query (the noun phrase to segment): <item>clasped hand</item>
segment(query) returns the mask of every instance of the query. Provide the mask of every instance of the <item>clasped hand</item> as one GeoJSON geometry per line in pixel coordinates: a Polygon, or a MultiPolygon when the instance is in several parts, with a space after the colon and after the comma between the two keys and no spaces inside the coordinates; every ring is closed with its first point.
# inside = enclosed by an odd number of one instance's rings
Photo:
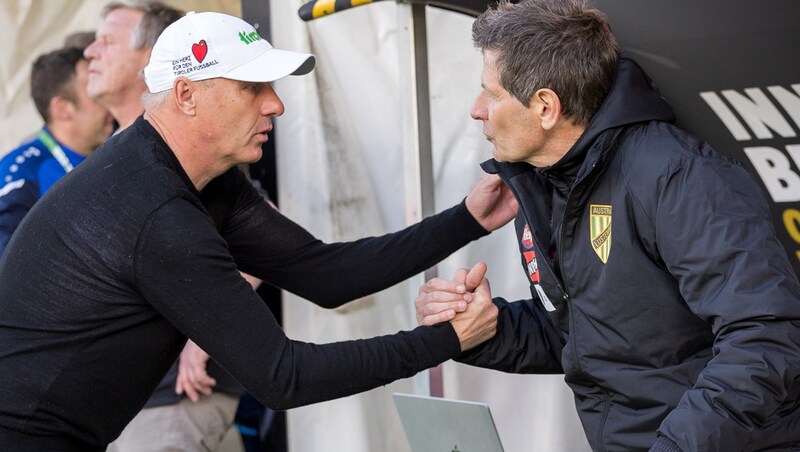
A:
{"type": "Polygon", "coordinates": [[[428,281],[420,288],[418,296],[415,301],[416,314],[419,325],[428,326],[447,321],[452,324],[460,340],[462,352],[472,348],[494,336],[496,332],[498,311],[497,307],[493,304],[489,282],[485,277],[487,268],[485,263],[478,263],[470,269],[461,268],[457,270],[453,279],[434,278],[428,281]]]}

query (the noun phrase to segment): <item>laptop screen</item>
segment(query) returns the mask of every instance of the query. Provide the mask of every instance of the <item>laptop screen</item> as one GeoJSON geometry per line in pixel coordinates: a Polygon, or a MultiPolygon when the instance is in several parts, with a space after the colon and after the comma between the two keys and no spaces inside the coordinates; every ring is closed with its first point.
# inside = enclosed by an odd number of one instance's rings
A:
{"type": "Polygon", "coordinates": [[[412,452],[503,452],[503,448],[488,406],[484,403],[447,399],[409,394],[395,393],[393,397],[412,452]]]}

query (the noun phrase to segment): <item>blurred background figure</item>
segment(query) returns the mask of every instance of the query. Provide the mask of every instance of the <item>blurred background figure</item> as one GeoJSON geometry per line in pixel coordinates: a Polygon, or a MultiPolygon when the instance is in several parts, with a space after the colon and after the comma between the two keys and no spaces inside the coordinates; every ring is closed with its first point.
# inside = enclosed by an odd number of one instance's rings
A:
{"type": "Polygon", "coordinates": [[[67,47],[41,55],[33,64],[31,74],[31,96],[44,124],[35,136],[7,154],[0,161],[0,175],[2,179],[0,191],[0,255],[2,254],[13,233],[29,210],[42,194],[60,178],[80,163],[105,140],[112,130],[112,120],[108,111],[90,98],[87,93],[88,63],[83,56],[83,48],[67,47]]]}
{"type": "Polygon", "coordinates": [[[139,73],[149,61],[151,49],[164,28],[182,16],[183,12],[160,2],[139,0],[140,1],[117,1],[107,4],[102,13],[103,21],[97,31],[95,39],[85,50],[85,56],[90,61],[89,96],[108,108],[119,125],[119,131],[124,130],[144,111],[139,99],[146,88],[139,73]]]}

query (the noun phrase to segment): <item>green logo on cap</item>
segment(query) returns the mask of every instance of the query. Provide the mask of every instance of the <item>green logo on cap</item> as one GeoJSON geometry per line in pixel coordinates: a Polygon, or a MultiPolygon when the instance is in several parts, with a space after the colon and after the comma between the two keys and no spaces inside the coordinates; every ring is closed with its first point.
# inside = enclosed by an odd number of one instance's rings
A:
{"type": "Polygon", "coordinates": [[[249,44],[256,41],[262,40],[262,37],[255,31],[253,31],[249,33],[243,32],[239,32],[239,36],[240,40],[246,44],[249,44]]]}

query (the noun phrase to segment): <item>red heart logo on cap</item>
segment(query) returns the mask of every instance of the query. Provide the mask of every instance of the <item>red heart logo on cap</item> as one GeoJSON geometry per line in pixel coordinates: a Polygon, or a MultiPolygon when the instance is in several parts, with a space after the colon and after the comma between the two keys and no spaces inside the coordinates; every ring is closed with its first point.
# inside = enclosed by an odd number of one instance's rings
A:
{"type": "Polygon", "coordinates": [[[192,44],[192,52],[198,62],[202,63],[207,53],[208,48],[205,40],[201,40],[196,44],[192,44]]]}

